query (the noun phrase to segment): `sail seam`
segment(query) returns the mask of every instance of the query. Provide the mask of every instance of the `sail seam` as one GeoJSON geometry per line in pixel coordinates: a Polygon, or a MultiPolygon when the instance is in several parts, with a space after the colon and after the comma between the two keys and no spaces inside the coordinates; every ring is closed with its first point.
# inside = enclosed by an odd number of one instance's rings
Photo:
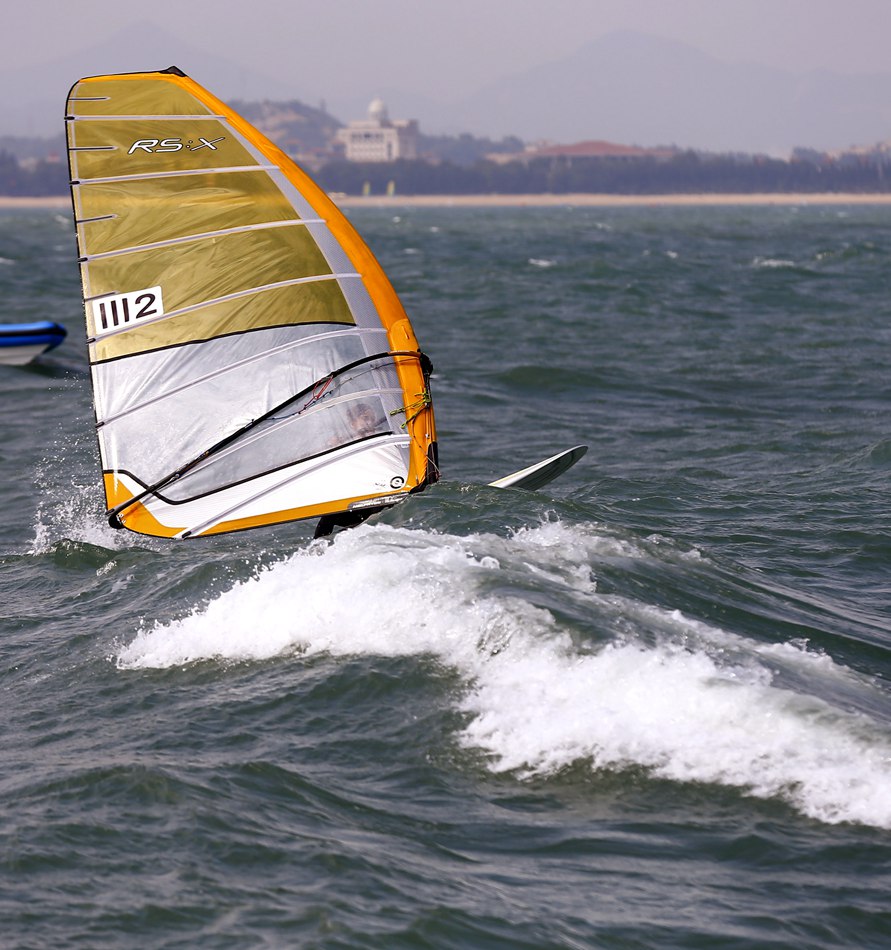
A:
{"type": "Polygon", "coordinates": [[[133,246],[112,251],[103,252],[79,258],[81,263],[94,261],[132,253],[179,245],[185,243],[245,232],[283,227],[325,223],[323,219],[300,219],[292,220],[245,225],[208,232],[203,232],[146,244],[133,246]]]}

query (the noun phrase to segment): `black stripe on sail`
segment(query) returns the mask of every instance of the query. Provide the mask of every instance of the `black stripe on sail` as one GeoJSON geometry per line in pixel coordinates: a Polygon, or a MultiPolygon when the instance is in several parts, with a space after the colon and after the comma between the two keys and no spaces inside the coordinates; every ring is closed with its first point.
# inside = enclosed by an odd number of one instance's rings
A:
{"type": "MultiPolygon", "coordinates": [[[[75,220],[75,224],[78,225],[108,220],[116,219],[118,216],[116,213],[88,218],[75,220]]],[[[79,262],[84,260],[87,258],[78,258],[79,262]]]]}

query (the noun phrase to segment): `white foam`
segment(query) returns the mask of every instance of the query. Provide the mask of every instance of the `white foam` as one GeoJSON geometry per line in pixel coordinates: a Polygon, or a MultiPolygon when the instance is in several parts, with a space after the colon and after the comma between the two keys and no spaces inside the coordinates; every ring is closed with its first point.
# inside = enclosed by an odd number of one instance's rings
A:
{"type": "Polygon", "coordinates": [[[627,643],[611,644],[595,656],[552,655],[546,662],[533,655],[501,664],[467,697],[464,707],[475,715],[465,731],[465,742],[490,751],[496,770],[518,769],[523,774],[550,774],[582,759],[596,769],[642,766],[663,778],[737,786],[759,797],[782,797],[812,817],[827,821],[859,821],[891,828],[891,748],[886,734],[868,720],[839,711],[817,698],[773,687],[770,673],[756,664],[725,666],[706,654],[668,645],[650,649],[627,643]]]}
{"type": "Polygon", "coordinates": [[[34,485],[39,488],[33,528],[34,536],[29,553],[37,555],[48,553],[61,541],[71,541],[111,549],[132,547],[137,536],[130,532],[111,528],[106,519],[102,486],[96,479],[95,441],[86,435],[89,426],[75,426],[52,441],[50,455],[37,462],[33,475],[34,485]]]}
{"type": "Polygon", "coordinates": [[[121,668],[167,667],[202,660],[244,661],[291,653],[346,655],[433,655],[462,675],[466,687],[453,701],[469,717],[457,740],[466,748],[482,752],[493,771],[545,777],[573,764],[588,763],[592,769],[644,768],[655,776],[682,782],[706,782],[735,787],[757,797],[780,797],[811,817],[829,822],[855,821],[891,829],[891,738],[885,725],[834,706],[820,696],[823,677],[846,681],[853,690],[879,687],[800,643],[771,646],[716,628],[674,611],[596,591],[598,559],[652,557],[645,547],[589,527],[571,527],[555,522],[518,531],[509,538],[481,534],[464,538],[380,525],[362,527],[338,536],[332,545],[317,543],[234,587],[204,608],[173,623],[149,626],[117,655],[121,668]],[[556,588],[587,615],[585,637],[561,625],[549,611],[533,603],[535,592],[556,588]],[[791,664],[804,688],[792,690],[779,682],[778,673],[791,664]],[[622,628],[621,638],[602,632],[622,628]]]}
{"type": "Polygon", "coordinates": [[[778,269],[791,268],[796,266],[796,262],[792,260],[786,259],[755,257],[752,262],[752,267],[770,269],[778,269]]]}
{"type": "Polygon", "coordinates": [[[70,485],[65,491],[59,490],[47,493],[38,503],[34,527],[34,538],[29,552],[33,554],[43,554],[48,552],[62,539],[112,549],[118,549],[134,545],[135,534],[111,528],[107,521],[101,502],[101,490],[91,486],[70,485]]]}

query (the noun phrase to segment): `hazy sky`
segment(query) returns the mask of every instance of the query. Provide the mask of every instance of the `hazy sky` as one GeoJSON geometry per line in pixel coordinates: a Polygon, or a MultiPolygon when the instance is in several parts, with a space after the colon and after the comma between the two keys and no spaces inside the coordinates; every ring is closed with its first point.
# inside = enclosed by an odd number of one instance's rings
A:
{"type": "MultiPolygon", "coordinates": [[[[16,135],[50,135],[59,129],[63,93],[79,76],[179,66],[226,100],[293,99],[325,107],[343,121],[362,116],[372,96],[383,95],[393,115],[417,117],[425,131],[575,141],[594,137],[650,145],[671,142],[712,149],[762,150],[779,155],[798,144],[834,148],[889,139],[891,108],[882,91],[891,85],[891,0],[419,0],[26,0],[3,4],[0,70],[8,95],[0,101],[0,132],[16,135]],[[620,29],[685,43],[725,64],[742,64],[783,69],[752,82],[765,96],[723,108],[698,109],[711,90],[678,86],[676,98],[645,54],[629,65],[644,99],[594,98],[568,79],[559,88],[507,82],[487,96],[484,88],[549,63],[568,60],[582,48],[620,29]],[[799,76],[820,69],[837,73],[884,73],[885,80],[854,83],[848,93],[814,79],[798,84],[799,76]],[[835,112],[821,108],[822,91],[813,95],[810,111],[800,105],[808,89],[838,89],[835,112]],[[668,94],[667,106],[655,115],[646,100],[647,89],[668,94]],[[737,109],[756,110],[748,118],[737,109]]],[[[704,69],[703,76],[738,76],[751,70],[704,69]]]]}
{"type": "Polygon", "coordinates": [[[843,72],[887,71],[891,36],[891,0],[521,0],[203,0],[29,0],[3,6],[3,71],[26,65],[49,63],[104,40],[125,26],[149,20],[187,42],[301,88],[311,95],[343,95],[361,83],[364,89],[404,86],[408,75],[417,92],[440,99],[456,98],[506,74],[568,55],[587,42],[615,29],[634,29],[684,41],[723,60],[752,62],[802,71],[821,67],[843,72]]]}

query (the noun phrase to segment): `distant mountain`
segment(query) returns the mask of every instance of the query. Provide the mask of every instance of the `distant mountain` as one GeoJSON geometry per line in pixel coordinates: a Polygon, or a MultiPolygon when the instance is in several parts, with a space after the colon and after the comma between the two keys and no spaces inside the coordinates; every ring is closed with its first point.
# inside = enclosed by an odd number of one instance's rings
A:
{"type": "Polygon", "coordinates": [[[331,143],[342,123],[324,111],[308,106],[297,100],[275,102],[265,99],[258,102],[228,101],[231,108],[246,119],[266,136],[290,154],[330,148],[331,143]]]}
{"type": "MultiPolygon", "coordinates": [[[[673,145],[716,151],[766,152],[785,156],[796,146],[833,150],[891,139],[891,72],[846,76],[823,70],[801,74],[749,64],[723,62],[687,44],[626,30],[612,33],[587,44],[568,57],[502,78],[459,101],[422,99],[406,76],[406,86],[392,89],[366,88],[358,74],[353,96],[328,99],[330,108],[343,122],[364,117],[371,97],[381,94],[394,117],[419,119],[422,132],[431,135],[470,133],[495,140],[512,135],[531,142],[543,139],[564,143],[595,139],[647,146],[673,145]]],[[[0,135],[47,136],[60,132],[67,86],[84,75],[179,66],[226,101],[316,101],[325,92],[296,73],[291,83],[281,82],[218,54],[206,52],[148,23],[125,29],[89,49],[74,52],[60,60],[0,74],[4,87],[16,93],[0,99],[0,135]]]]}
{"type": "Polygon", "coordinates": [[[223,99],[259,100],[271,97],[286,100],[302,95],[297,76],[292,85],[276,80],[217,54],[208,53],[149,23],[141,23],[124,29],[92,47],[77,51],[55,61],[10,71],[0,70],[0,82],[3,88],[15,90],[16,95],[0,98],[0,134],[20,136],[46,136],[61,131],[67,94],[71,84],[81,77],[109,73],[159,70],[175,64],[223,99]]]}
{"type": "Polygon", "coordinates": [[[822,71],[802,75],[755,65],[724,62],[683,43],[631,31],[612,32],[584,46],[571,56],[506,77],[467,98],[424,116],[424,127],[458,128],[495,137],[512,133],[528,141],[543,138],[567,143],[590,137],[651,146],[672,144],[718,151],[762,151],[786,154],[794,145],[833,149],[891,139],[891,73],[851,76],[822,71]]]}

